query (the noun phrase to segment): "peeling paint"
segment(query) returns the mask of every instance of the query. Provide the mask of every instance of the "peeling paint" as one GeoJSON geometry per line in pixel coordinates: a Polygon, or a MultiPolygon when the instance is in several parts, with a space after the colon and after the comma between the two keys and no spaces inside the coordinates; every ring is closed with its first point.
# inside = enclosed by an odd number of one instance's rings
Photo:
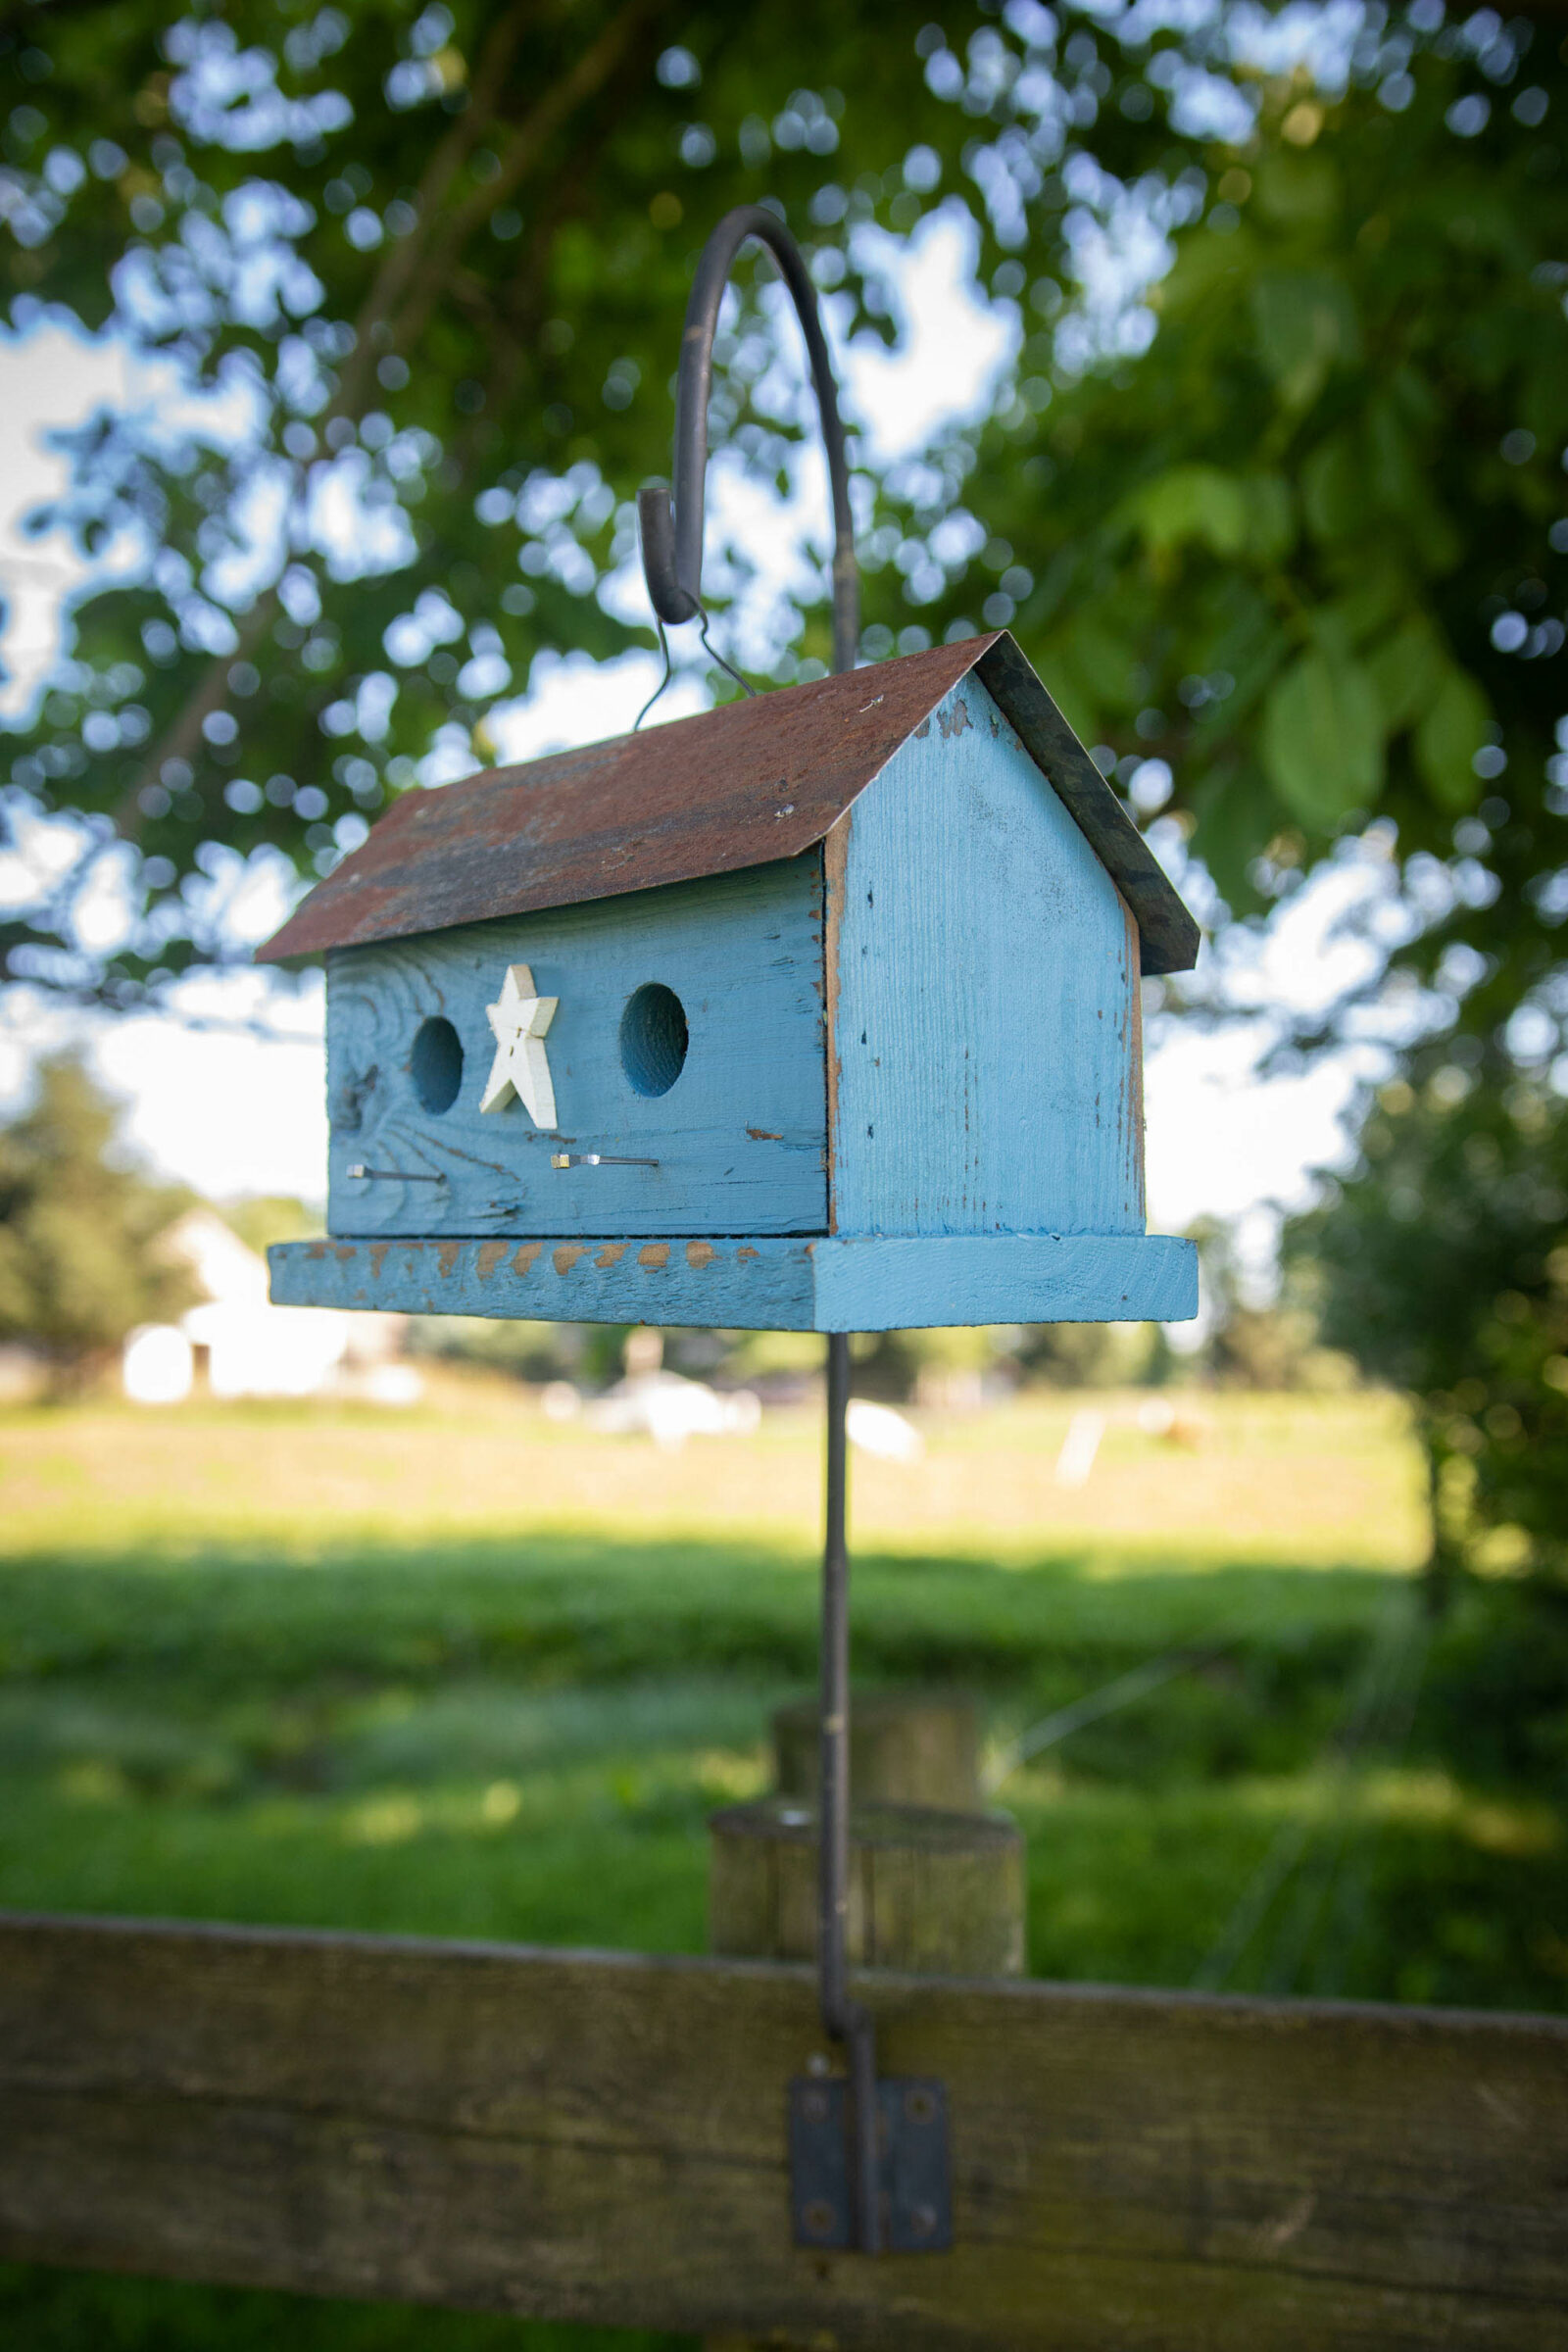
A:
{"type": "Polygon", "coordinates": [[[688,1265],[699,1271],[715,1261],[718,1253],[710,1242],[694,1240],[687,1243],[685,1252],[688,1265]]]}
{"type": "Polygon", "coordinates": [[[543,1243],[538,1240],[519,1244],[512,1262],[512,1272],[519,1278],[527,1275],[542,1251],[543,1243]]]}
{"type": "Polygon", "coordinates": [[[638,1262],[640,1266],[652,1269],[666,1267],[669,1257],[669,1245],[665,1243],[653,1243],[645,1246],[638,1251],[638,1262]]]}
{"type": "Polygon", "coordinates": [[[627,1243],[614,1243],[607,1245],[599,1250],[594,1260],[595,1266],[602,1269],[607,1269],[617,1265],[626,1252],[628,1247],[627,1243]]]}
{"type": "Polygon", "coordinates": [[[960,694],[952,697],[951,706],[942,706],[936,714],[941,735],[944,740],[951,740],[960,735],[972,725],[967,705],[960,694]]]}
{"type": "Polygon", "coordinates": [[[379,1278],[385,1258],[392,1245],[386,1242],[379,1242],[369,1246],[368,1252],[373,1278],[379,1278]]]}
{"type": "Polygon", "coordinates": [[[311,1263],[308,1244],[276,1245],[270,1254],[274,1291],[279,1305],[394,1307],[407,1312],[457,1311],[487,1316],[568,1312],[574,1320],[803,1330],[904,1328],[936,1303],[951,1324],[986,1323],[1025,1306],[1030,1321],[1172,1320],[1195,1312],[1196,1257],[1190,1245],[1129,1234],[1015,1235],[878,1239],[726,1237],[645,1245],[641,1253],[668,1271],[638,1271],[633,1242],[616,1268],[597,1271],[590,1260],[608,1245],[540,1242],[522,1246],[530,1257],[542,1248],[575,1277],[548,1298],[523,1297],[510,1286],[477,1278],[478,1236],[444,1248],[437,1241],[393,1243],[380,1286],[370,1289],[363,1247],[345,1268],[328,1246],[325,1265],[311,1263]],[[434,1260],[456,1254],[451,1280],[434,1281],[434,1260]]]}
{"type": "Polygon", "coordinates": [[[490,1240],[480,1245],[476,1253],[475,1264],[479,1279],[488,1280],[508,1250],[510,1244],[505,1241],[490,1240]]]}
{"type": "Polygon", "coordinates": [[[437,1253],[439,1275],[443,1278],[450,1277],[462,1256],[464,1245],[460,1242],[445,1242],[438,1245],[437,1253]]]}

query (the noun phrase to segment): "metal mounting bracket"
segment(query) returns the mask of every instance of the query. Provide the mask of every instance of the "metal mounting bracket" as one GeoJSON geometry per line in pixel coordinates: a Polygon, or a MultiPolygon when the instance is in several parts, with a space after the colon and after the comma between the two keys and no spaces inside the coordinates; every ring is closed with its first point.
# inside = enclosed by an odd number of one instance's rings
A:
{"type": "MultiPolygon", "coordinates": [[[[889,2252],[939,2252],[953,2247],[953,2227],[947,2098],[944,2083],[932,2078],[890,2078],[877,2081],[877,2174],[881,2246],[889,2252]]],[[[792,2226],[795,2244],[824,2251],[853,2249],[858,2243],[853,2192],[846,2077],[798,2077],[789,2082],[789,2137],[792,2226]]]]}

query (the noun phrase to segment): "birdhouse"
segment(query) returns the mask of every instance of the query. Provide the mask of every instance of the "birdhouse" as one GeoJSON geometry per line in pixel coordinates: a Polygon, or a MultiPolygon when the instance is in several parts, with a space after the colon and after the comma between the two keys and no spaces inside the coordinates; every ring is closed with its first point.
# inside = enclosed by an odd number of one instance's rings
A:
{"type": "Polygon", "coordinates": [[[399,800],[263,952],[273,961],[326,956],[330,1239],[272,1250],[272,1296],[280,1302],[562,1320],[844,1331],[987,1322],[1181,1319],[1197,1311],[1193,1247],[1146,1235],[1139,977],[1190,967],[1199,931],[1126,813],[1009,636],[1003,632],[930,650],[399,800]]]}

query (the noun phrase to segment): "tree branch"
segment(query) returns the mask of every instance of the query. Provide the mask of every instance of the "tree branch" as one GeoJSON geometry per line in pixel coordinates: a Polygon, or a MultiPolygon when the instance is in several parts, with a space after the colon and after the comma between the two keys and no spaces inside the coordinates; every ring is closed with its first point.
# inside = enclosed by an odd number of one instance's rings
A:
{"type": "Polygon", "coordinates": [[[459,253],[507,197],[514,193],[538,160],[547,141],[585,101],[598,95],[623,61],[639,33],[671,4],[671,0],[628,0],[598,38],[514,131],[501,158],[501,173],[455,208],[433,237],[425,261],[409,281],[409,299],[395,319],[394,340],[405,351],[418,340],[459,253]]]}
{"type": "MultiPolygon", "coordinates": [[[[636,37],[672,0],[629,0],[564,76],[536,105],[508,140],[501,174],[441,221],[440,209],[461,169],[497,111],[517,45],[535,12],[521,0],[495,24],[470,86],[470,103],[436,149],[416,191],[420,228],[387,255],[356,320],[356,345],[321,422],[343,416],[359,420],[373,390],[380,352],[416,342],[441,293],[449,289],[457,256],[507,194],[514,192],[537,161],[547,141],[585,101],[599,94],[625,60],[636,37]]],[[[276,588],[265,591],[240,626],[237,652],[214,660],[174,721],[143,760],[135,782],[121,799],[111,818],[120,837],[134,840],[139,830],[138,795],[172,758],[189,759],[200,748],[203,721],[225,700],[228,666],[260,646],[279,608],[276,588]]]]}
{"type": "Polygon", "coordinates": [[[424,266],[422,257],[436,231],[439,213],[462,167],[488,126],[517,46],[534,11],[520,0],[492,28],[470,86],[468,105],[434,151],[416,190],[416,230],[388,253],[355,320],[356,348],[340,376],[339,389],[325,415],[359,416],[371,386],[378,353],[377,328],[386,324],[424,266]]]}
{"type": "Polygon", "coordinates": [[[237,645],[232,653],[213,659],[199,684],[138,770],[136,778],[110,812],[116,836],[133,842],[140,833],[139,795],[149,782],[157,781],[165,764],[175,757],[194,764],[194,758],[200,751],[204,721],[226,701],[228,668],[257,650],[280,608],[276,587],[266,589],[237,625],[237,645]]]}

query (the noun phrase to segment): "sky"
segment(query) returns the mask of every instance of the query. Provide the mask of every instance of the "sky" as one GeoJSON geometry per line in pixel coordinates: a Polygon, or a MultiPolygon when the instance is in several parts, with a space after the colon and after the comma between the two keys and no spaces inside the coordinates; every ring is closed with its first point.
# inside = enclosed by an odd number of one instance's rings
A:
{"type": "MultiPolygon", "coordinates": [[[[1260,938],[1225,943],[1225,997],[1254,1015],[1219,1028],[1170,1016],[1153,1022],[1146,1081],[1151,1229],[1181,1232],[1202,1216],[1240,1222],[1245,1255],[1264,1282],[1279,1209],[1303,1205],[1311,1196],[1311,1171],[1344,1153],[1343,1117],[1366,1064],[1346,1054],[1322,1058],[1307,1073],[1263,1077],[1257,1065],[1275,1031],[1269,1008],[1304,1010],[1354,975],[1365,950],[1335,933],[1345,914],[1379,886],[1374,858],[1351,851],[1277,913],[1260,938]]],[[[326,1151],[319,979],[292,993],[262,972],[184,984],[175,1017],[95,1018],[43,1005],[31,991],[0,998],[0,1105],[23,1097],[35,1054],[80,1042],[103,1082],[125,1102],[125,1138],[152,1167],[218,1199],[260,1192],[322,1198],[326,1151]],[[235,1028],[249,1020],[274,1033],[267,1039],[235,1028]]],[[[64,461],[45,446],[45,434],[149,386],[122,346],[48,328],[0,344],[0,564],[11,606],[0,653],[11,675],[0,709],[17,709],[59,645],[63,601],[83,576],[61,543],[24,539],[20,518],[64,480],[64,461]]],[[[980,412],[1011,355],[1017,324],[1004,306],[983,307],[971,290],[967,230],[955,215],[936,215],[895,268],[902,330],[894,351],[869,338],[838,354],[848,412],[883,460],[918,450],[941,425],[980,412]]],[[[497,708],[489,726],[510,761],[626,730],[660,675],[652,652],[597,666],[585,656],[540,656],[526,696],[497,708]]],[[[701,707],[696,686],[681,680],[658,707],[662,720],[701,707]]],[[[820,467],[805,466],[795,502],[800,519],[826,491],[820,467]]],[[[727,490],[720,470],[711,507],[721,530],[727,490]]],[[[621,587],[632,602],[643,593],[638,578],[621,587]]]]}

